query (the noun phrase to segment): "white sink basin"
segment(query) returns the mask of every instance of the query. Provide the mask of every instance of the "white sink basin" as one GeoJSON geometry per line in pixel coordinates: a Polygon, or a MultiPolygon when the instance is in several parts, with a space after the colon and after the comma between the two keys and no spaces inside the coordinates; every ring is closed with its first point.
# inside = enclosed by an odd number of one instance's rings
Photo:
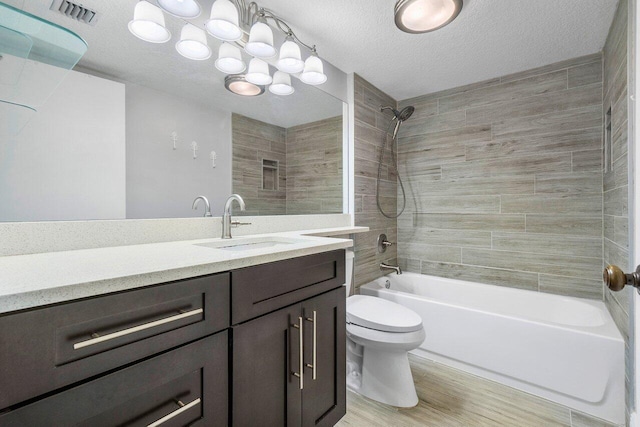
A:
{"type": "Polygon", "coordinates": [[[259,238],[255,239],[251,239],[225,240],[208,243],[197,244],[196,246],[200,246],[215,249],[230,251],[244,251],[261,249],[266,248],[282,246],[304,242],[304,240],[279,238],[259,238]]]}

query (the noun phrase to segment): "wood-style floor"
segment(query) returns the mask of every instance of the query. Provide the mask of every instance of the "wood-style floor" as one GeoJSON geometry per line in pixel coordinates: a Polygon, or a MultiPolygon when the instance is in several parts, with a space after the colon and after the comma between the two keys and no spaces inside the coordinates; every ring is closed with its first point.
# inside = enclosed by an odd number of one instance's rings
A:
{"type": "Polygon", "coordinates": [[[410,361],[418,395],[420,401],[416,407],[408,409],[400,409],[375,402],[350,391],[347,394],[347,414],[337,425],[338,427],[357,426],[390,426],[397,427],[420,426],[452,427],[499,426],[529,427],[552,426],[587,427],[612,427],[610,424],[573,411],[568,408],[514,389],[510,387],[463,372],[432,361],[410,356],[410,361]]]}

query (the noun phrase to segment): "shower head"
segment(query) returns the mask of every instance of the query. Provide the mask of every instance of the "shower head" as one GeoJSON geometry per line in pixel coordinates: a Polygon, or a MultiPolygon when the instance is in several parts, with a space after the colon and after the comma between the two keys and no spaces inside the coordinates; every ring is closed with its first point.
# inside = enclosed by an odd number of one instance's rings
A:
{"type": "Polygon", "coordinates": [[[392,111],[394,115],[394,119],[400,121],[398,122],[402,122],[408,119],[413,113],[415,109],[413,106],[408,106],[399,111],[396,109],[392,107],[388,106],[382,106],[381,111],[387,110],[387,109],[392,111]]]}

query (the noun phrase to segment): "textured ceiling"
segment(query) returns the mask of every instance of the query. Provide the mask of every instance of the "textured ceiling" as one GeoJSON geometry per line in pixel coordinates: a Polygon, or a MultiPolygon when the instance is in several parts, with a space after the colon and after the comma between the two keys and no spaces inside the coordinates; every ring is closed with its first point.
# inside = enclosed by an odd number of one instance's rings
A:
{"type": "MultiPolygon", "coordinates": [[[[579,56],[595,53],[602,49],[618,0],[465,0],[462,12],[453,23],[435,32],[416,35],[403,33],[395,27],[393,19],[394,0],[296,0],[261,0],[259,4],[274,10],[291,24],[303,41],[317,44],[320,55],[345,72],[355,72],[398,100],[484,80],[579,56]]],[[[223,75],[213,68],[213,59],[200,63],[183,59],[173,49],[181,24],[176,18],[167,18],[167,24],[173,35],[172,41],[162,46],[150,45],[132,37],[126,29],[126,23],[131,19],[136,0],[83,0],[84,5],[102,12],[101,21],[93,28],[48,12],[50,0],[27,0],[23,5],[25,10],[68,27],[89,41],[90,48],[82,62],[84,66],[173,93],[178,93],[203,103],[209,103],[216,99],[237,108],[251,106],[263,120],[286,125],[284,121],[296,122],[298,115],[323,115],[337,108],[330,97],[305,96],[317,90],[295,81],[297,98],[285,105],[294,107],[285,121],[281,116],[287,111],[282,98],[267,96],[251,104],[221,90],[223,75]]],[[[199,19],[206,20],[212,0],[201,0],[205,13],[199,19]]],[[[8,0],[8,4],[21,5],[23,0],[8,0]]],[[[219,43],[210,37],[210,45],[216,49],[219,43]]]]}

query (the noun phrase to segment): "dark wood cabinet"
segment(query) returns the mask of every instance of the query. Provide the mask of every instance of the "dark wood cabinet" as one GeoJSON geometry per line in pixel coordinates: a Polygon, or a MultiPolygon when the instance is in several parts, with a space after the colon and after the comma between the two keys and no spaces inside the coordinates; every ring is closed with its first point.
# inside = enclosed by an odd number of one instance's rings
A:
{"type": "Polygon", "coordinates": [[[345,283],[344,250],[338,250],[158,285],[45,307],[0,315],[0,426],[172,426],[201,425],[205,427],[231,426],[333,426],[346,412],[345,392],[345,283]]]}
{"type": "Polygon", "coordinates": [[[82,384],[0,415],[0,426],[7,427],[45,426],[50,427],[84,426],[88,427],[115,426],[173,426],[196,425],[211,427],[226,426],[228,419],[228,372],[227,330],[82,384]]]}
{"type": "Polygon", "coordinates": [[[258,419],[261,426],[332,426],[346,413],[345,354],[345,287],[341,287],[239,325],[232,327],[232,422],[235,427],[255,426],[258,419]]]}

